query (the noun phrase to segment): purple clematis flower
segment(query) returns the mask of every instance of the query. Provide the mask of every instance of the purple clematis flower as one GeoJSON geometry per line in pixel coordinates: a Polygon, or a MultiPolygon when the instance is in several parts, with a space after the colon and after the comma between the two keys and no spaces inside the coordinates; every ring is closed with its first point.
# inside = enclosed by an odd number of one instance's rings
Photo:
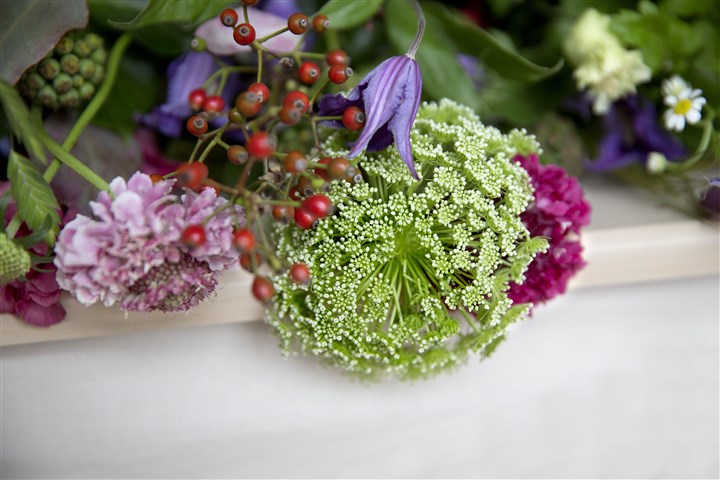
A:
{"type": "Polygon", "coordinates": [[[657,116],[654,106],[648,101],[638,96],[633,96],[614,103],[607,115],[603,118],[605,134],[599,146],[598,158],[587,165],[588,171],[603,172],[617,169],[634,164],[645,164],[650,153],[655,152],[661,153],[670,161],[676,161],[685,156],[686,152],[680,141],[675,137],[664,130],[657,122],[657,116]]]}
{"type": "MultiPolygon", "coordinates": [[[[377,151],[387,147],[394,141],[400,155],[415,179],[419,179],[412,156],[410,141],[410,130],[418,111],[422,87],[422,79],[419,68],[414,56],[424,32],[424,17],[419,6],[415,1],[419,24],[415,40],[406,54],[389,58],[375,68],[345,97],[341,95],[326,95],[319,102],[319,116],[340,116],[349,106],[356,106],[365,112],[366,121],[358,140],[352,144],[349,158],[355,157],[364,150],[377,151]]],[[[329,126],[342,127],[342,121],[327,122],[329,126]]]]}

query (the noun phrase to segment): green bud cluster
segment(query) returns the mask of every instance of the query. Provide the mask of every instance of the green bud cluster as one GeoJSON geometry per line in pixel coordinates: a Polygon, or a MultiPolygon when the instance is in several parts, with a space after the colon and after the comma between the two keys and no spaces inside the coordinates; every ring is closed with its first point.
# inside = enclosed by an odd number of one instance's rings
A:
{"type": "MultiPolygon", "coordinates": [[[[310,230],[302,230],[292,224],[275,226],[274,236],[280,256],[309,266],[314,275],[310,285],[295,283],[284,274],[272,277],[277,292],[266,319],[277,331],[284,351],[319,355],[331,364],[365,377],[389,373],[407,379],[426,376],[463,362],[471,351],[487,357],[503,339],[508,326],[524,316],[531,305],[513,305],[507,294],[510,280],[520,282],[534,256],[548,247],[544,239],[532,238],[520,218],[533,197],[528,173],[511,160],[515,154],[540,150],[534,138],[518,130],[504,136],[498,129],[484,126],[471,110],[448,100],[422,104],[411,133],[412,152],[422,181],[414,181],[395,147],[358,157],[358,166],[366,182],[353,184],[335,180],[328,191],[338,212],[310,230]]],[[[347,155],[345,131],[335,133],[322,145],[325,156],[347,155]]]]}
{"type": "Polygon", "coordinates": [[[4,232],[0,232],[0,285],[4,285],[25,275],[31,269],[31,256],[25,249],[15,244],[4,232]]]}
{"type": "Polygon", "coordinates": [[[93,33],[71,32],[62,37],[53,50],[42,60],[27,70],[17,85],[19,90],[32,101],[54,109],[63,107],[70,108],[76,107],[92,98],[104,77],[107,52],[104,48],[102,38],[93,33]]]}

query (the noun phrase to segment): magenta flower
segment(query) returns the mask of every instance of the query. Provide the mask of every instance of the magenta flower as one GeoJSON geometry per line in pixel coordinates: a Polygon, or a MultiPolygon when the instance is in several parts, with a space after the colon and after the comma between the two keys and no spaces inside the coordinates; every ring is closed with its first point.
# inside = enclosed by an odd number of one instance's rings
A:
{"type": "Polygon", "coordinates": [[[583,248],[579,240],[580,229],[590,222],[590,204],[585,200],[583,191],[578,181],[567,173],[560,167],[554,165],[542,166],[536,153],[526,157],[518,155],[514,159],[529,173],[535,192],[535,200],[521,218],[532,236],[542,236],[547,238],[549,243],[548,251],[537,256],[530,265],[525,275],[525,281],[521,284],[511,284],[509,295],[514,303],[543,303],[565,292],[568,282],[585,264],[582,255],[583,248]]]}
{"type": "Polygon", "coordinates": [[[187,190],[179,197],[171,193],[174,181],[166,180],[153,184],[148,174],[136,173],[127,183],[120,177],[110,183],[111,193],[101,191],[97,201],[90,204],[95,218],[79,215],[60,232],[55,248],[58,283],[86,306],[100,301],[107,306],[119,303],[122,309],[133,311],[180,311],[195,306],[213,292],[216,287],[219,271],[237,267],[238,253],[232,245],[232,236],[235,220],[242,218],[240,207],[223,209],[205,223],[206,243],[192,250],[181,241],[181,234],[187,226],[200,223],[227,202],[210,189],[197,193],[187,190]]]}

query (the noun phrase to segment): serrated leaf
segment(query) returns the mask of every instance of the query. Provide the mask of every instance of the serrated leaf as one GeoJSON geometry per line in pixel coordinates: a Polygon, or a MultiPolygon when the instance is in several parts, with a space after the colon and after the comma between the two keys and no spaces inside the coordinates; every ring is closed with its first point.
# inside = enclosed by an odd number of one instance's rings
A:
{"type": "Polygon", "coordinates": [[[43,146],[32,124],[29,111],[25,103],[16,89],[3,81],[0,81],[0,102],[2,106],[9,125],[13,133],[29,152],[33,158],[45,164],[47,160],[43,146]]]}
{"type": "Polygon", "coordinates": [[[218,14],[228,4],[227,0],[215,0],[211,1],[197,0],[150,0],[142,11],[132,20],[128,22],[109,22],[114,26],[123,30],[135,30],[152,25],[173,23],[180,24],[189,28],[218,14]]]}
{"type": "MultiPolygon", "coordinates": [[[[359,1],[337,0],[331,0],[324,5],[317,13],[327,15],[332,29],[348,29],[360,25],[372,17],[379,9],[382,6],[383,0],[369,0],[359,1]]],[[[394,2],[389,2],[389,5],[394,2]]]]}
{"type": "Polygon", "coordinates": [[[537,81],[557,73],[562,68],[563,62],[561,58],[553,67],[547,67],[535,64],[514,51],[505,46],[488,32],[475,25],[455,12],[438,3],[424,3],[423,7],[427,15],[438,19],[442,27],[458,51],[478,57],[488,67],[492,69],[505,78],[527,81],[537,81]]]}
{"type": "Polygon", "coordinates": [[[40,230],[48,217],[52,220],[52,240],[58,231],[60,219],[58,212],[60,208],[50,187],[30,160],[14,151],[10,151],[7,174],[10,181],[11,192],[20,216],[32,231],[40,230]]]}
{"type": "Polygon", "coordinates": [[[69,30],[82,28],[87,24],[88,12],[85,2],[81,0],[48,1],[32,0],[2,0],[0,23],[0,78],[12,85],[18,81],[26,69],[38,62],[53,49],[58,40],[69,30]]]}

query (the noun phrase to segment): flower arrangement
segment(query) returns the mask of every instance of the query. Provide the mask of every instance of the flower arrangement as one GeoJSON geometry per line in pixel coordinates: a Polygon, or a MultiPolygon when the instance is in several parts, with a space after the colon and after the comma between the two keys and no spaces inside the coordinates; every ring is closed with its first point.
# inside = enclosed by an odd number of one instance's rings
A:
{"type": "MultiPolygon", "coordinates": [[[[329,364],[361,376],[424,377],[461,364],[473,352],[487,358],[505,337],[509,326],[531,314],[532,308],[564,292],[571,277],[584,266],[580,230],[590,222],[590,207],[578,182],[567,170],[608,171],[627,166],[629,179],[641,164],[642,179],[688,184],[691,173],[707,167],[714,154],[716,89],[705,81],[708,43],[670,50],[670,61],[650,46],[646,17],[666,22],[670,31],[687,24],[712,37],[706,22],[719,14],[713,5],[682,9],[670,2],[606,14],[594,9],[574,11],[573,2],[561,2],[550,26],[566,34],[562,43],[551,34],[528,59],[507,42],[527,40],[516,28],[536,7],[514,11],[507,2],[489,2],[457,10],[436,2],[328,1],[308,16],[293,1],[249,0],[227,5],[196,1],[149,1],[143,8],[117,1],[72,0],[49,5],[52,24],[27,42],[32,14],[16,1],[3,13],[3,52],[0,98],[7,123],[3,153],[8,160],[7,180],[0,191],[1,310],[43,327],[62,321],[61,288],[83,304],[99,303],[128,312],[185,311],[211,299],[223,272],[242,268],[253,274],[252,295],[266,306],[266,319],[278,335],[283,352],[317,355],[329,364]],[[557,94],[567,85],[557,106],[537,107],[543,87],[557,94]],[[591,141],[598,142],[593,161],[587,152],[591,141]],[[503,27],[510,37],[482,27],[503,27]]],[[[697,209],[716,212],[717,179],[689,191],[697,209]]]]}

